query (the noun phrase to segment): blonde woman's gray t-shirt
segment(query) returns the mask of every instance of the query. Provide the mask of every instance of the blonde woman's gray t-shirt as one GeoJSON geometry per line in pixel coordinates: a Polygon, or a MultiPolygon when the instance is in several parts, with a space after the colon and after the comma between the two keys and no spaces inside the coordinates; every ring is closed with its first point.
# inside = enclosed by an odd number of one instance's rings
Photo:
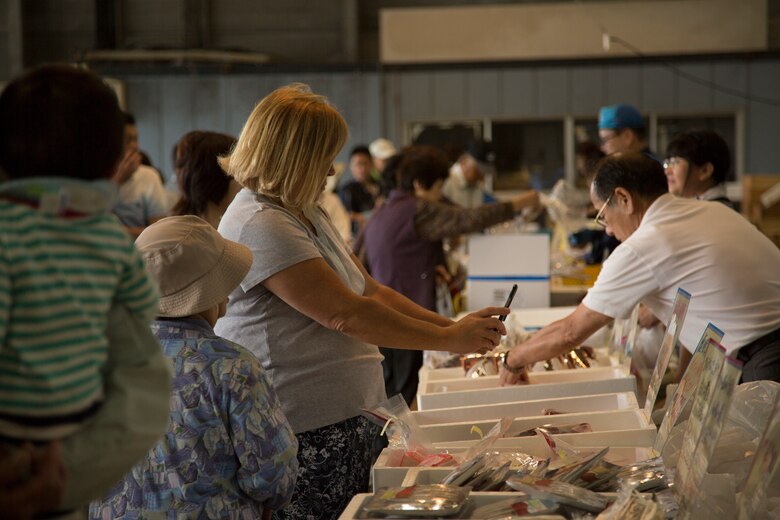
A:
{"type": "Polygon", "coordinates": [[[376,347],[327,328],[299,312],[261,285],[265,279],[298,263],[315,258],[322,258],[354,293],[363,295],[366,281],[351,259],[349,251],[321,208],[305,213],[318,233],[313,233],[290,212],[267,198],[244,189],[235,198],[221,220],[219,231],[224,237],[247,246],[253,253],[253,264],[240,286],[231,294],[226,316],[218,320],[215,329],[217,334],[246,348],[255,354],[268,373],[286,416],[295,432],[300,433],[336,423],[358,415],[361,408],[370,407],[385,399],[381,355],[376,347]]]}

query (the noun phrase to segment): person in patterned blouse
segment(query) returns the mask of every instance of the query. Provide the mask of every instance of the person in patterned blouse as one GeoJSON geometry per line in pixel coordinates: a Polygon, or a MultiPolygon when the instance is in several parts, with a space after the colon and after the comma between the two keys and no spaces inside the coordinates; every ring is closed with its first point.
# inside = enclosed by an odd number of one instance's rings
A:
{"type": "Polygon", "coordinates": [[[158,221],[141,233],[136,243],[152,276],[157,280],[161,296],[159,316],[151,327],[172,365],[174,375],[170,400],[170,423],[166,434],[138,464],[100,500],[90,504],[91,519],[170,518],[267,518],[271,511],[284,507],[290,500],[295,484],[298,467],[296,438],[257,359],[241,346],[216,336],[212,328],[225,311],[228,295],[239,284],[251,266],[252,256],[247,247],[225,239],[207,222],[195,216],[173,216],[158,221]]]}

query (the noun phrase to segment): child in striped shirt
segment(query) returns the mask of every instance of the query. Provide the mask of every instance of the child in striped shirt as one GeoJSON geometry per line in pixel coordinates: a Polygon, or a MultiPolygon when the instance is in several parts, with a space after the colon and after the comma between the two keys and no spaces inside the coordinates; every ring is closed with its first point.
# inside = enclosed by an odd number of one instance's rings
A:
{"type": "MultiPolygon", "coordinates": [[[[112,90],[94,74],[66,66],[47,66],[32,71],[10,83],[0,97],[0,167],[10,180],[0,185],[0,387],[0,442],[7,450],[64,439],[75,434],[109,400],[105,388],[109,363],[108,316],[114,306],[120,305],[148,325],[157,313],[157,293],[133,241],[111,212],[117,190],[108,179],[116,167],[124,146],[122,114],[112,90]]],[[[167,394],[159,397],[167,410],[167,394]]]]}

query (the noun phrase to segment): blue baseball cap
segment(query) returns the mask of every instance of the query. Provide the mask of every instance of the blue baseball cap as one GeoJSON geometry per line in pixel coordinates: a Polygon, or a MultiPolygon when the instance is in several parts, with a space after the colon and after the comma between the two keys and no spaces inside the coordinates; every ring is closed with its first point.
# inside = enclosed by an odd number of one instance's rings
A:
{"type": "Polygon", "coordinates": [[[601,108],[599,114],[599,119],[598,124],[599,128],[620,130],[626,128],[645,128],[644,120],[638,110],[632,106],[623,104],[616,105],[606,106],[601,108]]]}

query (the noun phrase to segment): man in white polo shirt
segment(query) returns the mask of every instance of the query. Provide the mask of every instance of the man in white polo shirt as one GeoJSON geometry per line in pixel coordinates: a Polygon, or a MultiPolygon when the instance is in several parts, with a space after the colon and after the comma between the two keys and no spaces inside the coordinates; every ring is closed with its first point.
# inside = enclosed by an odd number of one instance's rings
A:
{"type": "Polygon", "coordinates": [[[125,113],[125,153],[113,177],[114,182],[119,186],[119,199],[117,205],[113,208],[113,212],[132,235],[137,237],[147,226],[168,215],[170,208],[170,199],[163,185],[158,172],[152,168],[141,164],[141,156],[139,152],[138,133],[134,118],[130,113],[125,113]]]}
{"type": "Polygon", "coordinates": [[[780,382],[780,250],[741,215],[717,202],[678,198],[669,193],[662,165],[642,154],[618,155],[603,159],[591,187],[591,201],[599,210],[596,220],[622,242],[605,262],[594,286],[572,314],[543,328],[528,341],[512,349],[505,359],[506,370],[502,370],[502,384],[514,384],[525,377],[520,367],[551,358],[581,344],[589,336],[615,318],[627,318],[635,305],[640,301],[665,323],[670,318],[677,289],[682,288],[692,295],[685,322],[680,334],[682,370],[686,367],[708,321],[725,331],[722,343],[728,353],[743,361],[743,382],[765,379],[780,382]]]}

